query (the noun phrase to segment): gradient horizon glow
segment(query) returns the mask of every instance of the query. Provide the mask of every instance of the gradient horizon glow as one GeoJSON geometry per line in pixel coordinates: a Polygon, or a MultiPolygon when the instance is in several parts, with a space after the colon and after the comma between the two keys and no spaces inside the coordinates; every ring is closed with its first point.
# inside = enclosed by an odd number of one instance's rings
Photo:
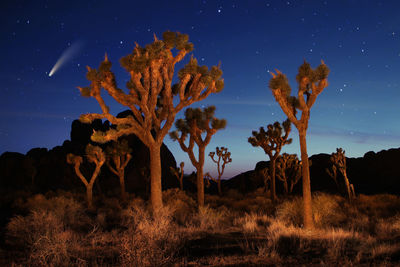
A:
{"type": "MultiPolygon", "coordinates": [[[[396,1],[291,1],[129,1],[67,1],[6,1],[1,7],[2,64],[0,75],[0,154],[9,151],[25,153],[35,147],[46,147],[50,149],[69,138],[71,123],[83,113],[101,111],[95,99],[81,97],[77,86],[86,86],[86,65],[97,68],[107,51],[121,89],[129,77],[119,65],[119,59],[132,51],[135,42],[144,45],[153,41],[153,33],[160,37],[165,30],[177,31],[188,34],[195,49],[193,53],[201,65],[213,66],[221,62],[225,87],[221,93],[212,95],[202,102],[196,103],[191,107],[216,105],[216,118],[227,118],[227,128],[216,133],[206,150],[206,155],[217,146],[226,146],[232,154],[232,163],[226,166],[224,177],[228,178],[253,168],[259,160],[269,160],[261,148],[254,148],[247,141],[252,131],[275,121],[282,122],[286,117],[274,99],[267,85],[271,77],[269,71],[280,70],[290,79],[293,93],[298,91],[295,76],[298,68],[305,59],[315,68],[322,58],[331,70],[328,80],[329,85],[320,95],[312,108],[307,137],[309,155],[333,152],[341,146],[349,157],[358,157],[369,151],[377,151],[400,146],[400,15],[400,2],[396,1]],[[51,69],[67,48],[76,52],[64,60],[62,68],[50,74],[51,69]],[[78,50],[73,46],[78,39],[83,45],[78,50]]],[[[164,140],[178,162],[185,161],[185,173],[190,173],[193,169],[187,155],[181,151],[178,144],[167,136],[164,140]]],[[[300,154],[297,130],[293,127],[291,135],[293,143],[284,147],[282,152],[300,154]]],[[[114,115],[126,109],[107,96],[105,99],[114,115]]],[[[216,165],[207,157],[204,172],[216,173],[216,165]]],[[[177,118],[184,116],[182,111],[177,118]]]]}

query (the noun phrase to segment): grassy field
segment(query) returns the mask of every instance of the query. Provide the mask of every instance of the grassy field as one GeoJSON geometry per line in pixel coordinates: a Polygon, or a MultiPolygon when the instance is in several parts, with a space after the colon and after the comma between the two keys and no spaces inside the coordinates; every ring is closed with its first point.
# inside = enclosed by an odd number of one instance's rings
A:
{"type": "Polygon", "coordinates": [[[211,266],[374,266],[396,266],[400,260],[400,197],[392,195],[361,195],[351,204],[340,196],[318,193],[313,194],[313,210],[316,227],[312,232],[302,228],[301,197],[281,197],[275,205],[261,192],[243,195],[235,191],[229,191],[222,197],[206,195],[206,206],[198,210],[192,197],[179,190],[174,189],[163,192],[165,207],[159,214],[152,216],[146,202],[141,199],[130,196],[129,202],[122,206],[116,198],[96,199],[97,210],[93,213],[86,210],[83,195],[60,192],[56,194],[38,195],[16,201],[13,206],[17,215],[12,218],[5,228],[5,241],[0,255],[2,259],[0,264],[6,266],[211,266]]]}

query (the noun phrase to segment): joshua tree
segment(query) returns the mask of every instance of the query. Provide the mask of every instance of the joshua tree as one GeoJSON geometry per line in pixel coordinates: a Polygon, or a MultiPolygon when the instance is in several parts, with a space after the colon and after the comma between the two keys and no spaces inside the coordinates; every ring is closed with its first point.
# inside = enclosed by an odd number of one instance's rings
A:
{"type": "Polygon", "coordinates": [[[265,152],[270,158],[270,167],[269,167],[271,182],[271,197],[274,202],[276,199],[275,172],[275,162],[278,157],[283,146],[292,142],[292,139],[288,139],[289,134],[291,130],[291,124],[289,120],[285,120],[282,124],[284,132],[283,136],[282,128],[279,122],[276,122],[267,126],[267,132],[261,126],[259,132],[253,131],[252,133],[253,137],[249,137],[248,141],[252,146],[257,147],[259,146],[263,148],[265,152]]]}
{"type": "Polygon", "coordinates": [[[219,130],[225,128],[226,124],[226,120],[222,119],[216,119],[214,116],[215,108],[213,105],[202,110],[199,108],[194,109],[188,108],[185,112],[185,119],[178,119],[175,124],[177,131],[170,132],[170,136],[174,141],[177,140],[182,150],[188,154],[191,161],[197,172],[197,190],[198,206],[204,206],[204,183],[203,168],[205,160],[205,149],[211,140],[211,137],[219,130]],[[196,159],[193,150],[195,143],[198,147],[198,159],[196,159]],[[184,144],[189,134],[189,140],[188,145],[184,144]],[[204,138],[201,134],[205,133],[204,138]]]}
{"type": "Polygon", "coordinates": [[[276,160],[276,170],[277,168],[276,177],[282,182],[284,186],[284,190],[286,195],[292,193],[294,185],[299,181],[301,177],[302,165],[301,163],[295,154],[290,154],[284,153],[276,160]]]}
{"type": "Polygon", "coordinates": [[[350,202],[355,197],[355,193],[353,184],[350,184],[349,180],[348,180],[346,168],[347,168],[346,162],[345,151],[341,148],[337,148],[337,152],[331,154],[330,160],[332,164],[331,169],[327,168],[326,170],[329,175],[333,178],[339,190],[341,191],[342,189],[340,185],[342,183],[338,181],[339,172],[342,176],[344,181],[344,185],[346,193],[346,195],[350,202]]]}
{"type": "Polygon", "coordinates": [[[222,195],[221,182],[221,178],[223,174],[225,169],[225,165],[233,161],[232,160],[230,156],[232,155],[229,151],[228,153],[228,148],[222,147],[221,148],[217,147],[216,148],[216,152],[211,152],[210,151],[209,156],[212,160],[214,162],[217,164],[218,178],[216,179],[209,175],[210,179],[217,183],[218,187],[218,192],[220,196],[222,195]],[[214,159],[215,154],[217,155],[218,159],[214,159]],[[223,162],[221,167],[221,158],[223,162]]]}
{"type": "Polygon", "coordinates": [[[308,158],[306,140],[306,136],[310,114],[310,110],[315,102],[317,97],[328,85],[327,78],[330,69],[321,60],[321,64],[314,70],[311,68],[309,63],[305,62],[300,66],[296,77],[299,87],[297,96],[291,96],[291,89],[286,76],[276,69],[276,75],[271,71],[272,78],[269,83],[269,86],[276,100],[290,121],[294,124],[298,131],[301,151],[301,160],[303,164],[302,172],[303,182],[303,209],[304,228],[311,228],[314,226],[312,214],[312,205],[310,179],[308,158]],[[298,118],[297,110],[301,111],[301,116],[298,118]]]}
{"type": "Polygon", "coordinates": [[[183,184],[184,168],[183,170],[184,166],[184,162],[181,162],[179,168],[176,168],[170,167],[171,172],[176,176],[179,182],[180,186],[180,190],[184,191],[183,190],[183,184]]]}
{"type": "Polygon", "coordinates": [[[93,185],[99,174],[102,166],[106,162],[106,158],[105,154],[100,147],[88,144],[85,151],[86,153],[85,155],[88,161],[95,164],[95,169],[89,182],[83,175],[80,170],[80,166],[83,161],[83,157],[72,154],[71,153],[67,155],[67,162],[74,165],[74,168],[77,175],[86,187],[86,192],[88,204],[88,209],[93,209],[93,192],[92,194],[93,185]]]}
{"type": "Polygon", "coordinates": [[[129,146],[128,141],[124,139],[125,140],[114,142],[113,141],[112,145],[106,148],[107,159],[106,163],[110,170],[119,177],[120,186],[121,190],[121,197],[123,202],[126,202],[127,199],[125,187],[125,169],[132,157],[130,153],[133,152],[129,146]],[[113,163],[114,167],[112,166],[111,162],[113,163]]]}
{"type": "Polygon", "coordinates": [[[128,94],[117,86],[114,74],[111,70],[111,63],[106,55],[104,60],[98,69],[88,67],[87,79],[91,82],[89,87],[78,87],[82,95],[95,98],[101,107],[102,113],[81,115],[80,120],[84,122],[90,122],[96,119],[108,119],[115,127],[106,132],[94,132],[91,139],[96,142],[103,143],[113,140],[117,140],[120,136],[134,134],[148,147],[150,156],[151,204],[154,211],[162,207],[161,165],[160,150],[164,137],[168,133],[174,122],[176,114],[185,107],[204,99],[212,93],[220,92],[225,84],[221,78],[222,72],[219,66],[213,66],[210,70],[205,66],[199,66],[196,59],[192,57],[189,61],[178,73],[178,79],[174,79],[175,64],[184,59],[187,54],[193,50],[193,44],[188,41],[188,35],[166,31],[163,35],[163,40],[159,40],[154,35],[154,42],[141,48],[137,43],[132,53],[122,58],[120,62],[131,77],[126,85],[128,89],[128,94]],[[112,115],[101,94],[102,87],[117,101],[131,110],[134,115],[124,118],[118,118],[112,115]],[[176,85],[171,83],[176,80],[176,85]],[[177,101],[173,101],[176,95],[177,101]]]}

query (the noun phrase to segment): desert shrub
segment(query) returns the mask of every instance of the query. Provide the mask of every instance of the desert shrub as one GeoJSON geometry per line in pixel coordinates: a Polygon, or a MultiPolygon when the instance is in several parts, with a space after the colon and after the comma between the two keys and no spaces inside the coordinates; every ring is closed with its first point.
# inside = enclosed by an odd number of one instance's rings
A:
{"type": "Polygon", "coordinates": [[[122,233],[119,238],[120,256],[120,261],[123,266],[155,266],[170,265],[175,259],[176,254],[182,244],[182,239],[177,229],[177,225],[173,223],[172,212],[168,207],[165,207],[152,217],[149,212],[143,207],[140,201],[137,203],[133,203],[129,206],[128,210],[123,213],[125,225],[128,229],[122,233]],[[125,223],[130,222],[129,225],[125,223]]]}
{"type": "Polygon", "coordinates": [[[194,214],[192,221],[192,225],[193,225],[199,228],[199,230],[217,230],[224,229],[232,225],[232,220],[229,211],[225,207],[221,207],[217,209],[212,208],[208,206],[203,206],[198,208],[198,212],[194,214]]]}
{"type": "Polygon", "coordinates": [[[26,258],[20,259],[23,264],[45,266],[45,265],[56,266],[68,266],[70,263],[70,253],[69,248],[74,246],[74,242],[76,245],[77,239],[71,230],[65,228],[65,224],[60,217],[53,213],[45,210],[37,210],[31,212],[27,217],[17,216],[12,218],[7,226],[7,231],[6,235],[7,241],[13,247],[21,249],[25,252],[26,258]]]}
{"type": "Polygon", "coordinates": [[[381,219],[377,220],[375,230],[377,236],[381,239],[387,239],[400,238],[400,214],[398,214],[390,218],[381,219]]]}
{"type": "Polygon", "coordinates": [[[266,229],[270,224],[271,218],[264,214],[250,213],[243,214],[245,215],[234,219],[234,225],[240,227],[244,233],[253,233],[259,231],[263,231],[264,233],[266,229]]]}
{"type": "Polygon", "coordinates": [[[98,206],[97,213],[96,221],[100,227],[104,230],[108,230],[109,231],[112,229],[118,228],[121,222],[121,212],[122,210],[119,199],[115,198],[107,198],[102,201],[101,205],[98,206]]]}
{"type": "Polygon", "coordinates": [[[275,252],[279,255],[284,258],[295,256],[308,262],[309,258],[318,258],[327,262],[333,262],[337,263],[350,262],[356,263],[357,257],[362,250],[367,252],[372,240],[368,240],[368,237],[361,235],[356,232],[349,230],[350,231],[335,228],[307,230],[284,222],[276,219],[277,220],[271,220],[271,224],[266,232],[267,236],[267,246],[263,249],[271,253],[275,252]]]}
{"type": "MultiPolygon", "coordinates": [[[[339,203],[342,201],[342,197],[327,194],[323,193],[314,193],[312,201],[313,215],[316,227],[339,227],[343,223],[345,219],[345,215],[339,203]]],[[[291,200],[284,201],[277,207],[276,214],[278,219],[294,225],[298,226],[302,225],[303,219],[303,201],[301,197],[296,197],[291,200]]]]}
{"type": "Polygon", "coordinates": [[[239,190],[234,189],[230,189],[226,192],[225,197],[232,199],[241,199],[243,198],[243,194],[238,191],[239,190]]]}
{"type": "Polygon", "coordinates": [[[231,202],[230,206],[231,204],[232,209],[244,212],[251,213],[263,213],[272,214],[274,211],[274,205],[270,199],[269,199],[265,196],[256,195],[254,196],[249,195],[245,197],[246,198],[236,200],[231,202]]]}
{"type": "Polygon", "coordinates": [[[47,211],[64,223],[74,229],[85,228],[81,230],[87,230],[85,226],[89,223],[89,219],[85,212],[85,207],[82,203],[77,201],[71,194],[66,194],[58,196],[49,197],[47,198],[41,194],[37,194],[26,200],[24,207],[28,212],[39,211],[47,211]]]}
{"type": "Polygon", "coordinates": [[[191,219],[197,208],[196,202],[183,191],[175,188],[176,189],[170,189],[163,192],[163,200],[165,204],[172,212],[172,216],[174,220],[180,225],[186,225],[191,222],[191,219]]]}
{"type": "Polygon", "coordinates": [[[67,194],[60,196],[54,196],[47,198],[42,195],[36,195],[28,199],[24,204],[28,212],[26,216],[16,216],[12,218],[7,226],[6,239],[9,246],[14,249],[22,251],[22,256],[18,259],[18,263],[25,265],[40,266],[73,266],[100,265],[104,262],[113,263],[117,262],[118,253],[116,251],[118,236],[115,232],[111,232],[101,231],[97,218],[92,218],[85,213],[85,209],[83,205],[67,194]]]}
{"type": "Polygon", "coordinates": [[[355,204],[360,212],[372,217],[379,218],[386,218],[391,217],[396,214],[400,212],[400,197],[395,195],[385,194],[379,194],[377,195],[373,195],[369,196],[365,195],[359,195],[356,200],[355,204]]]}

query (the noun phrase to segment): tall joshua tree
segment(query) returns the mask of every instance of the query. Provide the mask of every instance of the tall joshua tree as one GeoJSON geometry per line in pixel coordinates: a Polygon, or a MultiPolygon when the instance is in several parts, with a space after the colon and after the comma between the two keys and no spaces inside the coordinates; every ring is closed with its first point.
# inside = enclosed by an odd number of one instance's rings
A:
{"type": "Polygon", "coordinates": [[[223,174],[225,169],[225,165],[233,161],[232,160],[230,156],[232,155],[229,151],[228,153],[228,148],[222,147],[221,148],[217,147],[215,152],[210,152],[209,155],[213,162],[217,164],[218,178],[216,179],[212,177],[212,176],[208,174],[208,175],[213,181],[217,183],[218,188],[218,192],[220,196],[222,195],[221,180],[221,178],[223,174]],[[217,159],[214,158],[215,155],[217,155],[217,159]],[[222,164],[221,162],[222,159],[222,164]]]}
{"type": "Polygon", "coordinates": [[[280,71],[276,70],[276,74],[271,71],[272,78],[269,83],[269,86],[276,100],[290,121],[294,124],[297,129],[299,134],[301,154],[301,159],[303,166],[302,170],[303,192],[303,206],[304,228],[311,228],[314,226],[312,214],[312,205],[310,179],[308,156],[307,151],[306,136],[311,108],[315,102],[317,97],[328,85],[327,77],[329,73],[329,69],[322,60],[321,63],[316,69],[312,69],[309,63],[305,62],[300,66],[296,78],[299,87],[297,96],[291,96],[291,88],[288,82],[286,75],[282,74],[280,71]],[[300,119],[298,116],[297,111],[301,111],[300,119]]]}
{"type": "Polygon", "coordinates": [[[225,128],[226,124],[226,119],[218,119],[214,117],[215,109],[214,105],[203,109],[198,108],[194,109],[190,108],[186,109],[185,114],[185,119],[180,119],[176,121],[175,126],[177,130],[170,133],[170,136],[174,141],[177,140],[182,150],[187,153],[193,165],[197,171],[197,195],[199,207],[204,205],[204,183],[203,168],[205,160],[205,148],[210,142],[213,135],[219,130],[225,128]],[[196,159],[193,149],[195,144],[198,146],[198,158],[196,159]],[[185,142],[189,134],[189,141],[187,145],[185,142]]]}
{"type": "Polygon", "coordinates": [[[121,197],[123,202],[126,202],[127,199],[125,187],[125,169],[132,157],[131,154],[132,151],[128,144],[127,140],[123,139],[122,141],[117,141],[112,143],[112,145],[106,148],[107,159],[106,163],[109,169],[115,174],[119,177],[120,186],[121,190],[121,197]]]}
{"type": "Polygon", "coordinates": [[[301,178],[302,170],[302,165],[295,154],[290,154],[284,153],[276,160],[276,170],[277,168],[276,177],[282,182],[284,187],[284,191],[286,195],[292,192],[294,187],[301,178]]]}
{"type": "Polygon", "coordinates": [[[332,165],[330,169],[326,169],[327,173],[333,178],[339,190],[342,190],[340,184],[343,184],[338,180],[339,172],[343,178],[344,185],[346,194],[346,196],[350,202],[355,197],[355,193],[353,184],[350,184],[349,180],[348,180],[346,168],[347,168],[345,153],[345,151],[341,148],[337,148],[337,152],[332,154],[330,158],[332,165]]]}
{"type": "Polygon", "coordinates": [[[93,209],[93,195],[92,191],[94,183],[100,173],[101,168],[105,162],[106,158],[105,154],[100,147],[88,144],[85,150],[86,154],[85,155],[88,161],[95,164],[95,169],[89,181],[83,175],[80,170],[80,166],[84,159],[80,156],[75,155],[71,153],[67,155],[67,159],[66,159],[68,163],[74,165],[74,169],[77,175],[86,187],[86,192],[88,204],[88,209],[93,209]]]}
{"type": "Polygon", "coordinates": [[[282,123],[282,127],[279,122],[276,122],[267,126],[267,131],[261,126],[259,132],[255,131],[251,132],[253,136],[248,138],[248,142],[255,147],[260,147],[264,149],[265,153],[269,156],[270,160],[270,173],[269,173],[271,180],[271,196],[272,200],[276,200],[275,172],[275,162],[278,157],[283,146],[292,142],[292,139],[288,139],[289,134],[291,130],[291,124],[289,120],[287,120],[282,123]],[[284,136],[283,134],[284,129],[284,136]]]}
{"type": "Polygon", "coordinates": [[[180,190],[183,191],[183,185],[184,169],[184,162],[181,162],[179,168],[170,167],[171,172],[176,176],[179,182],[180,186],[180,190]]]}
{"type": "Polygon", "coordinates": [[[111,70],[111,63],[106,55],[104,60],[98,69],[88,67],[87,79],[91,82],[89,87],[78,87],[82,95],[95,98],[100,105],[102,113],[81,115],[80,120],[84,122],[90,122],[96,119],[108,119],[115,127],[106,132],[94,132],[91,138],[95,142],[104,143],[124,135],[134,134],[149,148],[150,160],[151,199],[153,211],[157,211],[162,206],[161,167],[160,149],[164,138],[174,123],[176,114],[185,107],[204,99],[212,93],[220,92],[225,84],[221,78],[222,72],[219,66],[213,66],[210,70],[205,66],[199,66],[196,59],[192,57],[189,61],[178,73],[177,83],[173,85],[175,65],[184,59],[187,54],[193,50],[193,44],[188,41],[188,35],[168,31],[163,33],[163,40],[159,40],[154,35],[154,42],[141,48],[137,43],[132,53],[120,59],[121,66],[128,72],[130,78],[126,85],[129,92],[124,91],[117,86],[114,74],[111,70]],[[124,118],[118,118],[112,115],[101,94],[102,87],[118,102],[131,110],[134,115],[124,118]],[[177,101],[174,101],[174,96],[177,96],[177,101]]]}

